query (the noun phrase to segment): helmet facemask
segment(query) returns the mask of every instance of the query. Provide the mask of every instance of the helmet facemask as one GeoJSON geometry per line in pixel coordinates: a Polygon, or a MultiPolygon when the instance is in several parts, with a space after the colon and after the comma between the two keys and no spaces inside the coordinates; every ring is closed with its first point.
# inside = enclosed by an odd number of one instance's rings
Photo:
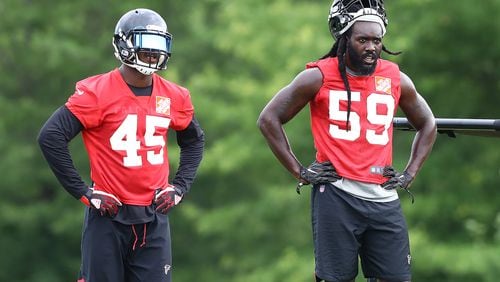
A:
{"type": "Polygon", "coordinates": [[[115,56],[123,63],[134,68],[143,74],[150,75],[158,70],[163,70],[167,68],[167,62],[171,55],[172,38],[171,33],[145,29],[136,29],[126,34],[120,33],[115,36],[113,42],[115,49],[115,56]],[[149,62],[141,60],[140,57],[149,57],[155,58],[149,62]]]}

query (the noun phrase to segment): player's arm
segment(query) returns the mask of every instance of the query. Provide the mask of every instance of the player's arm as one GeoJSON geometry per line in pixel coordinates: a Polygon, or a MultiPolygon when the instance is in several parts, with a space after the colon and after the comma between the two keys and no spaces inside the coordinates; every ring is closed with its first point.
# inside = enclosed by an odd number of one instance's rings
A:
{"type": "Polygon", "coordinates": [[[289,121],[314,98],[322,84],[323,76],[321,72],[318,68],[311,68],[303,71],[296,76],[293,81],[278,92],[265,107],[260,114],[257,123],[271,150],[284,167],[298,179],[300,179],[300,171],[302,166],[293,153],[284,130],[283,125],[289,121]]]}
{"type": "Polygon", "coordinates": [[[430,108],[425,100],[417,91],[411,79],[401,71],[401,95],[399,105],[402,110],[411,124],[416,130],[416,134],[412,144],[410,157],[405,169],[414,178],[421,168],[425,160],[430,153],[437,134],[437,129],[434,116],[430,108]]]}
{"type": "Polygon", "coordinates": [[[158,190],[154,198],[154,202],[156,206],[156,211],[166,215],[174,206],[180,203],[186,193],[189,192],[191,186],[194,181],[198,167],[201,162],[204,149],[204,133],[196,118],[194,116],[186,129],[180,131],[176,131],[177,137],[177,142],[180,148],[180,160],[178,169],[172,182],[173,184],[158,190]]]}
{"type": "Polygon", "coordinates": [[[182,190],[182,194],[188,192],[195,178],[197,170],[201,162],[203,154],[205,141],[204,136],[204,132],[196,118],[194,116],[186,129],[176,132],[177,138],[177,142],[180,148],[180,157],[179,166],[175,176],[172,182],[174,186],[182,190]]]}
{"type": "Polygon", "coordinates": [[[87,193],[89,189],[80,176],[75,167],[69,152],[68,145],[71,140],[84,128],[79,120],[72,114],[66,106],[60,106],[46,122],[41,129],[38,136],[38,143],[45,158],[56,177],[63,187],[75,198],[79,199],[87,193]]]}
{"type": "Polygon", "coordinates": [[[118,198],[111,194],[101,191],[95,191],[87,186],[77,171],[74,165],[68,149],[68,144],[83,128],[83,126],[76,116],[75,117],[65,105],[56,110],[39,131],[38,142],[44,156],[57,179],[68,193],[88,206],[98,210],[103,215],[109,215],[114,216],[118,211],[118,206],[122,205],[118,198]]]}

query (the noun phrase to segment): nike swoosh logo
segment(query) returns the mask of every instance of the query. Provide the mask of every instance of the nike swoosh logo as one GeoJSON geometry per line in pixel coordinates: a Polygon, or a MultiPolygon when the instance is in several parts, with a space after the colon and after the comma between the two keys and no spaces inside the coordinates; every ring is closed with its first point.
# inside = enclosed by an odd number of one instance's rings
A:
{"type": "Polygon", "coordinates": [[[85,92],[77,88],[76,89],[76,93],[79,95],[83,95],[84,93],[85,92]]]}

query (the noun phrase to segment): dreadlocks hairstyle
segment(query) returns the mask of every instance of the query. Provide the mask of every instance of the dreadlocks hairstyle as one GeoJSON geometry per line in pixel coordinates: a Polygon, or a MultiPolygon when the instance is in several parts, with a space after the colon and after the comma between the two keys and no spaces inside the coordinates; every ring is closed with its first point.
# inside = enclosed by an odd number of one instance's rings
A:
{"type": "MultiPolygon", "coordinates": [[[[332,4],[328,18],[329,28],[330,32],[334,38],[335,42],[329,52],[320,58],[338,57],[338,66],[340,74],[347,92],[348,101],[347,108],[346,130],[349,131],[349,121],[351,109],[351,91],[347,76],[345,56],[347,48],[347,42],[351,34],[353,24],[357,21],[367,21],[379,23],[383,30],[383,35],[385,34],[388,21],[386,15],[383,0],[334,0],[332,4]]],[[[389,51],[383,44],[381,50],[391,55],[398,55],[402,52],[395,52],[389,51]]]]}

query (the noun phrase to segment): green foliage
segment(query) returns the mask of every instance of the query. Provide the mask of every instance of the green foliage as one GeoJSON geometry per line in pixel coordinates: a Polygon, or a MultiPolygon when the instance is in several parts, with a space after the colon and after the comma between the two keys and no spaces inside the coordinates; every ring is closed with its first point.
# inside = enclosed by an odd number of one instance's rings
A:
{"type": "MultiPolygon", "coordinates": [[[[242,281],[311,281],[314,268],[308,194],[305,189],[300,197],[295,194],[295,180],[278,164],[255,125],[260,112],[269,99],[303,69],[305,64],[322,56],[333,45],[325,21],[331,1],[280,0],[274,1],[257,0],[155,1],[140,1],[140,6],[154,9],[164,16],[174,37],[173,56],[163,76],[190,89],[198,118],[206,133],[207,149],[195,184],[183,204],[171,214],[175,281],[242,281]]],[[[38,130],[53,111],[64,103],[73,90],[75,82],[90,75],[107,71],[118,66],[110,42],[116,21],[126,11],[138,5],[136,1],[33,1],[1,0],[0,5],[0,52],[0,144],[2,181],[0,185],[0,248],[5,255],[0,258],[0,281],[74,281],[79,267],[79,247],[83,207],[62,189],[45,163],[36,144],[38,130]]],[[[463,136],[454,139],[440,134],[429,159],[412,187],[417,201],[412,205],[404,193],[400,195],[410,228],[415,281],[495,281],[500,274],[500,215],[498,189],[500,182],[498,139],[463,136]]],[[[500,24],[489,16],[500,13],[500,2],[493,0],[481,1],[481,6],[472,1],[405,1],[387,1],[389,25],[384,43],[390,50],[403,50],[403,55],[386,57],[399,63],[402,70],[411,77],[438,117],[499,118],[500,91],[499,70],[500,24]]],[[[285,126],[295,153],[304,164],[315,158],[306,109],[285,126]]],[[[408,158],[412,134],[397,132],[395,136],[395,165],[403,168],[408,158]]],[[[74,161],[84,178],[88,180],[88,163],[81,141],[79,137],[71,143],[74,161]]],[[[172,170],[178,161],[178,149],[170,147],[172,170]]]]}

